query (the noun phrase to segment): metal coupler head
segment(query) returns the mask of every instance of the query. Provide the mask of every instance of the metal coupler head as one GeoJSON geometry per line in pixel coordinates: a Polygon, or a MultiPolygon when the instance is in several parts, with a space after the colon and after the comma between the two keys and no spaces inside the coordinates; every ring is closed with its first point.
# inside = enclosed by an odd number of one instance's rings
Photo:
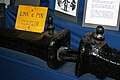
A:
{"type": "Polygon", "coordinates": [[[40,33],[36,33],[23,31],[13,30],[14,31],[7,29],[0,29],[0,47],[3,47],[19,51],[32,55],[39,57],[47,62],[48,66],[51,68],[56,69],[62,66],[65,62],[63,61],[59,61],[57,58],[57,52],[59,48],[64,47],[64,46],[69,48],[70,46],[70,33],[68,29],[65,29],[61,31],[55,31],[55,27],[53,25],[53,20],[51,16],[49,16],[48,19],[48,28],[46,32],[40,33]]]}
{"type": "Polygon", "coordinates": [[[108,76],[109,77],[115,78],[116,79],[120,79],[120,51],[116,50],[117,49],[112,48],[109,46],[108,45],[104,40],[105,40],[104,33],[104,28],[102,26],[98,26],[96,29],[96,32],[90,32],[85,35],[80,41],[79,47],[78,49],[74,49],[66,48],[65,47],[59,52],[59,56],[58,58],[59,60],[68,61],[76,62],[75,73],[77,77],[78,75],[78,77],[86,73],[91,73],[95,75],[97,75],[95,76],[101,79],[103,79],[108,76]]]}

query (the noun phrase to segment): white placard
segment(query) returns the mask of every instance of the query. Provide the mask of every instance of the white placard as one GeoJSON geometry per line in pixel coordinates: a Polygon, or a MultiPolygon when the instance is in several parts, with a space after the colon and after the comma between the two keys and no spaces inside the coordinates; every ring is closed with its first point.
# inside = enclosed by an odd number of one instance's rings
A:
{"type": "Polygon", "coordinates": [[[61,12],[72,16],[76,16],[77,14],[77,10],[78,0],[56,0],[55,5],[55,10],[61,12]]]}
{"type": "Polygon", "coordinates": [[[118,24],[119,11],[120,1],[120,0],[87,0],[87,2],[86,7],[87,5],[86,10],[85,19],[85,23],[95,24],[106,25],[111,26],[115,26],[115,28],[118,24]]]}

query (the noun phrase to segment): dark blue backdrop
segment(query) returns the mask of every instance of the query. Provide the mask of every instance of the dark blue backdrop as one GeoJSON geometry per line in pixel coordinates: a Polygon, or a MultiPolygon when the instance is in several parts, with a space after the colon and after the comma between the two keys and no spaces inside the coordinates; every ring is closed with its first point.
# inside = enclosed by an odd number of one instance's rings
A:
{"type": "MultiPolygon", "coordinates": [[[[86,74],[79,78],[75,77],[74,72],[75,64],[73,63],[68,63],[61,68],[57,70],[52,70],[47,67],[46,62],[42,61],[42,60],[37,58],[30,55],[29,55],[22,53],[10,50],[4,49],[5,48],[0,48],[0,80],[77,80],[75,79],[84,80],[97,80],[97,78],[95,76],[90,74],[86,74]]],[[[41,0],[41,5],[44,6],[48,6],[49,8],[49,14],[53,16],[54,20],[54,25],[56,28],[56,30],[60,30],[62,29],[67,28],[70,30],[71,34],[71,48],[78,48],[80,39],[81,39],[86,32],[95,31],[95,29],[91,28],[86,28],[82,27],[81,23],[82,23],[83,12],[84,6],[84,0],[80,0],[79,2],[78,17],[79,21],[78,23],[74,23],[67,20],[62,19],[58,17],[54,16],[54,6],[55,0],[41,0]]],[[[5,27],[12,29],[14,29],[17,13],[18,6],[9,6],[6,10],[5,16],[6,18],[6,25],[5,27]]],[[[105,39],[109,45],[120,50],[120,44],[119,46],[120,38],[120,32],[118,31],[111,31],[105,30],[105,39]]],[[[46,27],[45,30],[46,32],[46,27]]],[[[109,79],[111,78],[106,78],[109,79]]]]}

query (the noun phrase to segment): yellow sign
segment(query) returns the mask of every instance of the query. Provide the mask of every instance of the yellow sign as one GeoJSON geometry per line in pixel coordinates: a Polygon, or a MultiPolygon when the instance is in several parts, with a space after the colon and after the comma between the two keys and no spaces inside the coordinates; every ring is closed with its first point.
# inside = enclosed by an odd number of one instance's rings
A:
{"type": "Polygon", "coordinates": [[[19,5],[19,6],[16,22],[15,29],[20,30],[30,31],[33,32],[42,33],[44,30],[45,23],[48,9],[47,7],[43,7],[31,6],[19,5]]]}

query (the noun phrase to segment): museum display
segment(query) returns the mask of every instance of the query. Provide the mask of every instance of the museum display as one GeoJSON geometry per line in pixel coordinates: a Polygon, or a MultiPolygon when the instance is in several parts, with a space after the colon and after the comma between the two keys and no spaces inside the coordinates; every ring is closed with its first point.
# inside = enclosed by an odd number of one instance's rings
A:
{"type": "Polygon", "coordinates": [[[5,5],[7,4],[4,3],[0,3],[0,27],[4,27],[5,25],[5,5]]]}
{"type": "Polygon", "coordinates": [[[61,67],[66,62],[72,62],[76,63],[75,70],[75,75],[79,77],[84,74],[87,73],[91,73],[95,75],[99,78],[102,79],[106,78],[104,77],[109,77],[117,79],[120,79],[120,51],[116,49],[109,46],[105,41],[104,30],[103,26],[97,26],[96,31],[97,32],[89,32],[81,39],[80,40],[79,47],[78,49],[74,49],[70,48],[70,31],[67,29],[65,29],[61,31],[55,31],[55,27],[53,24],[53,18],[50,16],[48,16],[48,22],[47,31],[42,33],[36,33],[24,31],[15,30],[11,30],[6,28],[0,28],[0,47],[8,48],[28,54],[38,57],[46,61],[48,66],[53,69],[57,69],[61,67]]]}
{"type": "Polygon", "coordinates": [[[51,16],[49,16],[48,19],[48,27],[47,29],[48,31],[41,33],[36,33],[23,31],[15,30],[10,30],[5,28],[1,29],[0,27],[0,47],[3,47],[11,49],[22,52],[28,54],[39,57],[40,58],[46,61],[49,67],[54,68],[54,69],[59,67],[63,65],[64,63],[64,61],[61,61],[57,60],[57,54],[56,54],[58,49],[63,46],[65,46],[69,47],[70,45],[70,34],[69,30],[66,29],[61,31],[55,31],[55,27],[53,27],[53,20],[51,16]]]}

